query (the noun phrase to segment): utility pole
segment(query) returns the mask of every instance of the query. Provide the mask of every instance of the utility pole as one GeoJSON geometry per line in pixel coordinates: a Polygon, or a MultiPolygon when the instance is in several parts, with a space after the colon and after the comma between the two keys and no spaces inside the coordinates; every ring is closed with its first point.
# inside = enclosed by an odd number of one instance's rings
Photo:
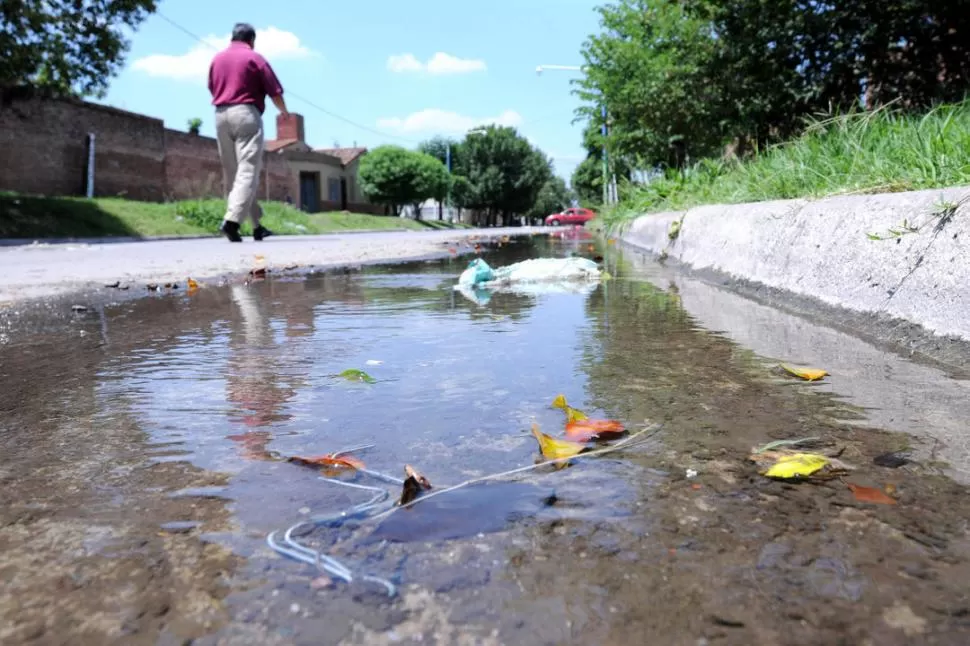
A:
{"type": "Polygon", "coordinates": [[[446,207],[450,203],[451,179],[452,181],[451,172],[451,159],[450,140],[446,140],[446,168],[449,176],[449,180],[447,189],[446,202],[446,207]]]}
{"type": "Polygon", "coordinates": [[[610,204],[609,169],[608,161],[607,142],[609,134],[607,122],[607,111],[605,105],[601,105],[601,116],[603,120],[601,131],[603,139],[602,152],[602,178],[603,200],[604,205],[610,204]]]}

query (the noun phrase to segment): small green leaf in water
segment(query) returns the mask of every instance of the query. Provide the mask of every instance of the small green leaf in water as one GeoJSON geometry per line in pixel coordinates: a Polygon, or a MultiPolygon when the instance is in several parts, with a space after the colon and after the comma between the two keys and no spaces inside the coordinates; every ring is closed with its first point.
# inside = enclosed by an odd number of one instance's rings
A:
{"type": "Polygon", "coordinates": [[[364,371],[356,369],[348,369],[338,374],[338,377],[351,381],[359,381],[370,384],[376,383],[377,380],[372,377],[364,371]]]}

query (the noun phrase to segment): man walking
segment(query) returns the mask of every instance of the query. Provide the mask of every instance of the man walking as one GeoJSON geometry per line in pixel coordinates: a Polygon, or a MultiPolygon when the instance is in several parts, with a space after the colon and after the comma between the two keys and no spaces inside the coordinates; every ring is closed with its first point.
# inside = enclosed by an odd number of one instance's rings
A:
{"type": "Polygon", "coordinates": [[[283,97],[283,89],[269,63],[253,49],[256,35],[253,27],[246,23],[239,23],[234,26],[230,46],[216,55],[210,65],[208,85],[216,111],[215,120],[219,153],[222,162],[228,197],[227,211],[220,230],[232,242],[241,242],[240,223],[248,215],[253,227],[253,238],[260,241],[273,233],[260,224],[262,212],[256,200],[264,148],[262,117],[265,107],[265,97],[269,96],[275,105],[284,116],[288,113],[283,97]]]}

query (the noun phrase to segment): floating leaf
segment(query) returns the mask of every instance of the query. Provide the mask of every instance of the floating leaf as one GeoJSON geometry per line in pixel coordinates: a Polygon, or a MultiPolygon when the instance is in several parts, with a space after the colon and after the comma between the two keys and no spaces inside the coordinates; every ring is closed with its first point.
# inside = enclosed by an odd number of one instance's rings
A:
{"type": "Polygon", "coordinates": [[[430,490],[432,486],[429,480],[414,468],[409,465],[405,465],[404,469],[406,477],[402,487],[402,495],[399,501],[399,505],[406,505],[418,498],[424,490],[430,490]]]}
{"type": "Polygon", "coordinates": [[[557,408],[565,411],[567,416],[567,423],[585,420],[589,419],[587,415],[581,410],[569,406],[564,395],[560,394],[553,400],[552,405],[553,408],[557,408]]]}
{"type": "Polygon", "coordinates": [[[356,369],[349,369],[337,374],[338,377],[351,381],[359,381],[370,384],[376,383],[377,380],[372,377],[364,371],[356,369]]]}
{"type": "Polygon", "coordinates": [[[784,455],[778,458],[774,465],[765,472],[765,477],[787,479],[809,476],[829,464],[829,459],[824,456],[816,454],[800,453],[791,455],[784,455]]]}
{"type": "Polygon", "coordinates": [[[875,488],[862,486],[851,483],[846,483],[848,487],[852,492],[854,497],[857,501],[878,504],[894,505],[898,502],[889,496],[881,490],[875,488]]]}
{"type": "Polygon", "coordinates": [[[288,458],[289,462],[304,466],[357,469],[365,467],[364,463],[359,459],[351,456],[345,455],[325,454],[320,456],[310,457],[305,457],[295,456],[288,458]]]}
{"type": "Polygon", "coordinates": [[[187,286],[188,290],[192,291],[197,290],[200,286],[198,282],[191,278],[187,278],[187,286]]]}
{"type": "Polygon", "coordinates": [[[617,420],[595,419],[588,419],[584,420],[574,421],[566,423],[565,432],[568,439],[576,441],[587,441],[591,439],[602,439],[608,436],[613,436],[625,433],[625,428],[623,424],[617,420]]]}
{"type": "Polygon", "coordinates": [[[793,366],[785,364],[781,364],[781,368],[792,375],[807,381],[816,381],[821,379],[829,374],[824,370],[814,368],[793,366]]]}
{"type": "Polygon", "coordinates": [[[878,466],[889,468],[898,468],[912,461],[905,456],[899,453],[891,453],[893,452],[876,456],[872,462],[878,466]]]}
{"type": "Polygon", "coordinates": [[[557,459],[568,458],[577,455],[586,448],[584,443],[568,440],[559,440],[541,432],[537,424],[532,424],[532,433],[539,445],[540,450],[543,456],[548,459],[557,459]]]}

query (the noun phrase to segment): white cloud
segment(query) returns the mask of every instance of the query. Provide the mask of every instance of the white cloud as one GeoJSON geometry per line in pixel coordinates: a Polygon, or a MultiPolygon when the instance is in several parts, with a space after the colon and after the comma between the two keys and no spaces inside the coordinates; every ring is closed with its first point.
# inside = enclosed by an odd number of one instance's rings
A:
{"type": "MultiPolygon", "coordinates": [[[[215,53],[229,45],[230,35],[222,36],[209,35],[203,39],[205,43],[198,43],[182,55],[155,54],[135,60],[132,65],[133,69],[155,77],[168,78],[183,81],[204,81],[207,77],[209,65],[215,53]]],[[[270,26],[264,30],[258,29],[256,39],[256,51],[266,57],[271,63],[277,60],[303,58],[315,55],[313,51],[303,45],[295,34],[270,26]]]]}
{"type": "Polygon", "coordinates": [[[388,69],[396,73],[411,72],[421,72],[424,68],[423,64],[412,54],[408,53],[399,55],[392,55],[388,58],[387,65],[388,69]]]}
{"type": "Polygon", "coordinates": [[[476,127],[494,124],[502,126],[519,126],[523,120],[520,114],[512,110],[507,110],[494,117],[474,117],[439,109],[432,108],[413,113],[402,118],[398,117],[384,118],[377,120],[377,126],[383,129],[392,130],[404,133],[440,133],[461,134],[476,127]]]}
{"type": "Polygon", "coordinates": [[[411,53],[393,55],[389,56],[387,63],[388,69],[397,73],[420,72],[426,72],[433,75],[459,74],[483,71],[487,69],[485,62],[479,59],[464,59],[442,52],[438,52],[424,64],[411,53]]]}
{"type": "Polygon", "coordinates": [[[486,65],[484,61],[476,59],[462,59],[442,52],[438,52],[427,62],[427,69],[429,73],[437,75],[450,74],[459,74],[486,70],[486,65]]]}

